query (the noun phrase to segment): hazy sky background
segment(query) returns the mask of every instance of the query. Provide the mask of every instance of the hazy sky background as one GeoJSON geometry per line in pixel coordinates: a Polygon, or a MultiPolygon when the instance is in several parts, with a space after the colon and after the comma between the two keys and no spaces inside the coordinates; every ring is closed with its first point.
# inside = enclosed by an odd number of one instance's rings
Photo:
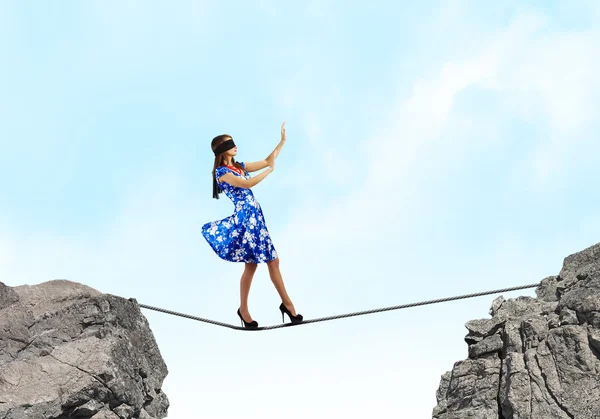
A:
{"type": "MultiPolygon", "coordinates": [[[[596,1],[399,2],[329,1],[206,1],[141,2],[121,1],[0,2],[0,280],[12,286],[65,278],[147,304],[236,324],[242,265],[220,261],[201,236],[201,225],[233,213],[229,199],[212,200],[210,139],[224,132],[234,136],[240,161],[261,160],[278,144],[280,124],[286,119],[288,140],[271,175],[254,189],[280,257],[282,274],[299,313],[310,318],[532,283],[559,272],[564,257],[600,241],[599,139],[600,118],[600,7],[596,1]]],[[[144,310],[170,371],[163,387],[171,402],[168,418],[303,418],[379,417],[430,418],[441,375],[467,354],[465,322],[486,316],[494,295],[474,299],[257,333],[245,333],[144,310]]],[[[250,312],[262,326],[280,322],[278,296],[263,264],[257,271],[250,296],[250,312]]],[[[535,295],[531,289],[503,296],[535,295]]]]}

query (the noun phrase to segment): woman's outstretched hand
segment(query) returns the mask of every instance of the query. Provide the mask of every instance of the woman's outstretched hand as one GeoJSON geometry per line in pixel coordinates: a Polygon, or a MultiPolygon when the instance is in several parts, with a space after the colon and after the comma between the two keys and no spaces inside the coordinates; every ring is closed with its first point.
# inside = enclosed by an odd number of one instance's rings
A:
{"type": "Polygon", "coordinates": [[[286,122],[284,121],[281,127],[281,140],[280,142],[271,154],[266,158],[266,162],[269,167],[273,170],[274,170],[275,164],[275,160],[277,157],[282,147],[286,140],[285,124],[286,122]]]}

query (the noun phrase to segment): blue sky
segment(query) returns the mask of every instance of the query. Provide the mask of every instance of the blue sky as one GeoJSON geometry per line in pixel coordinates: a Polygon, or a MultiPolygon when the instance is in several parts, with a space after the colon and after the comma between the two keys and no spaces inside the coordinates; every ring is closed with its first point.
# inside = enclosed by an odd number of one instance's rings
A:
{"type": "MultiPolygon", "coordinates": [[[[118,1],[40,3],[8,1],[0,3],[0,186],[0,277],[9,285],[34,284],[61,277],[148,304],[237,324],[238,290],[242,266],[219,260],[199,233],[203,223],[226,217],[234,210],[228,199],[212,200],[210,139],[224,132],[234,136],[240,161],[261,160],[277,145],[281,123],[286,120],[288,140],[271,175],[254,189],[280,257],[282,274],[298,310],[309,318],[531,283],[558,273],[564,257],[600,241],[599,191],[600,59],[593,52],[600,42],[600,8],[595,1],[495,2],[456,1],[419,3],[326,1],[281,2],[264,0],[243,2],[181,1],[173,3],[118,1]]],[[[361,417],[430,417],[440,376],[467,354],[465,321],[487,317],[493,296],[261,333],[241,333],[145,310],[170,372],[163,387],[171,402],[170,417],[252,418],[361,417]]],[[[257,272],[249,299],[253,318],[265,325],[280,321],[277,296],[264,265],[257,272]]],[[[533,295],[532,289],[503,296],[533,295]]]]}

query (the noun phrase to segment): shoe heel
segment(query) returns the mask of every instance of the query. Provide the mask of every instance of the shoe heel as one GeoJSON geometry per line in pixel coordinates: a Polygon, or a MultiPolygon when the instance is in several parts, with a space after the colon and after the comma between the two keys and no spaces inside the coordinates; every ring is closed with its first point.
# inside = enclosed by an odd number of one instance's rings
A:
{"type": "Polygon", "coordinates": [[[283,304],[283,302],[279,307],[280,313],[281,311],[282,320],[282,324],[285,324],[284,315],[284,314],[287,310],[283,304]]]}
{"type": "Polygon", "coordinates": [[[304,317],[300,314],[295,315],[297,316],[293,316],[291,313],[283,303],[282,303],[279,308],[282,314],[282,323],[286,323],[284,321],[284,313],[288,315],[292,324],[298,324],[302,322],[304,317]]]}

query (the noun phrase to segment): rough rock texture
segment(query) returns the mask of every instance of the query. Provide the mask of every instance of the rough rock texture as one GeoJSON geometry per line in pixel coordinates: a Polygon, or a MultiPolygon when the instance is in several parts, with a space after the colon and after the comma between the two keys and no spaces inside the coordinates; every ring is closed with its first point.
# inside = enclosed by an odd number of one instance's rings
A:
{"type": "Polygon", "coordinates": [[[537,298],[523,297],[506,300],[502,297],[495,299],[490,310],[491,318],[470,321],[465,325],[469,332],[465,338],[468,345],[468,359],[455,363],[453,369],[443,375],[436,395],[438,404],[433,411],[433,419],[564,419],[600,419],[600,243],[565,258],[560,275],[544,278],[536,290],[537,298]]]}
{"type": "Polygon", "coordinates": [[[137,418],[156,419],[166,417],[169,404],[166,396],[161,390],[167,369],[146,320],[135,303],[119,297],[101,293],[91,288],[70,281],[56,280],[33,286],[8,287],[0,281],[0,419],[62,419],[71,418],[122,419],[137,418]]]}

